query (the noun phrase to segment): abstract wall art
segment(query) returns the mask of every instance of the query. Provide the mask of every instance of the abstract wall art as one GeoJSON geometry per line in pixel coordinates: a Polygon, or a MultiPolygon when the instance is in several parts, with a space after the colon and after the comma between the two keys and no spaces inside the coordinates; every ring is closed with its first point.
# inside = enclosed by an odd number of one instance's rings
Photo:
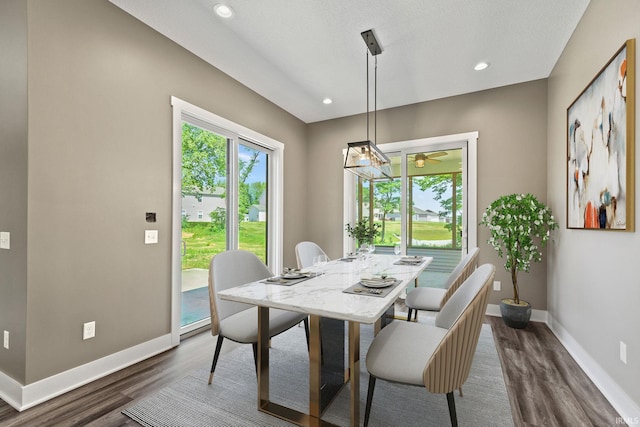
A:
{"type": "Polygon", "coordinates": [[[635,38],[626,42],[587,86],[567,110],[567,228],[630,231],[634,231],[635,128],[635,38]]]}

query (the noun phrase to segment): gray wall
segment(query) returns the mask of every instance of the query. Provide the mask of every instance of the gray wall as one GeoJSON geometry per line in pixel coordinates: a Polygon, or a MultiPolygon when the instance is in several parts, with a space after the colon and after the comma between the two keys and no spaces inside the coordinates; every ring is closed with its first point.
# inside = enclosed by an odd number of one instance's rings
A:
{"type": "MultiPolygon", "coordinates": [[[[637,330],[640,323],[640,289],[638,277],[638,256],[640,245],[640,233],[604,232],[566,229],[566,110],[580,93],[627,39],[640,40],[640,2],[633,0],[592,0],[587,10],[549,78],[548,131],[548,198],[560,220],[561,227],[551,253],[548,275],[549,311],[557,328],[563,328],[576,342],[639,406],[640,404],[640,335],[637,330]],[[619,360],[619,341],[625,341],[628,351],[628,365],[619,360]]],[[[638,155],[635,156],[636,172],[635,190],[637,195],[640,188],[638,181],[638,155]]],[[[635,124],[637,132],[640,117],[636,89],[636,111],[635,124]]]]}
{"type": "MultiPolygon", "coordinates": [[[[546,201],[546,118],[547,86],[546,79],[532,82],[391,109],[377,112],[377,144],[475,131],[479,131],[478,156],[478,218],[490,202],[501,195],[516,192],[531,192],[546,201]]],[[[343,169],[342,151],[348,142],[366,139],[365,116],[359,115],[309,125],[309,150],[307,156],[309,175],[308,209],[309,223],[315,226],[308,230],[309,238],[317,242],[332,256],[342,255],[343,208],[342,191],[343,169]]],[[[530,274],[520,274],[519,279],[522,298],[531,302],[535,309],[546,310],[546,267],[544,262],[533,265],[530,274]]],[[[490,236],[486,227],[479,227],[480,263],[491,262],[497,265],[496,279],[503,282],[502,292],[492,292],[489,302],[497,304],[500,299],[512,295],[510,274],[502,267],[503,262],[486,242],[490,236]]]]}
{"type": "Polygon", "coordinates": [[[4,330],[10,331],[10,346],[8,350],[0,347],[0,369],[8,375],[17,380],[24,378],[25,370],[25,347],[27,290],[26,285],[27,263],[27,67],[27,6],[25,0],[3,0],[0,4],[0,212],[0,231],[11,233],[11,250],[0,249],[0,337],[4,330]]]}
{"type": "MultiPolygon", "coordinates": [[[[15,251],[0,252],[0,268],[8,264],[9,254],[18,260],[9,270],[14,278],[8,290],[2,286],[0,329],[11,329],[16,348],[9,357],[0,349],[0,370],[26,385],[170,332],[171,190],[172,121],[170,99],[173,95],[285,143],[285,194],[301,194],[307,185],[301,161],[307,148],[305,124],[104,0],[17,1],[18,10],[6,15],[8,21],[22,23],[22,35],[14,46],[17,70],[10,84],[18,86],[8,102],[22,106],[22,115],[17,115],[11,128],[2,128],[3,146],[5,134],[16,135],[12,153],[0,160],[9,169],[1,168],[0,195],[11,198],[13,211],[6,212],[3,202],[0,227],[12,227],[15,251]],[[144,245],[145,212],[158,212],[159,245],[144,245]],[[26,38],[28,30],[28,169],[26,155],[26,38]],[[96,338],[82,341],[82,323],[96,320],[96,338]]],[[[285,263],[295,265],[294,244],[304,238],[304,206],[286,197],[285,202],[285,263]]]]}

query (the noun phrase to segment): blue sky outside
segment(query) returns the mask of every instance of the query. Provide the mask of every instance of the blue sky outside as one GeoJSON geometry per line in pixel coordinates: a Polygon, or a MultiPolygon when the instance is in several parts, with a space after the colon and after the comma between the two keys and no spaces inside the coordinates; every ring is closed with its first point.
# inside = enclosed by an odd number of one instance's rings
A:
{"type": "Polygon", "coordinates": [[[420,209],[425,210],[431,210],[438,213],[441,209],[439,202],[434,200],[432,191],[428,189],[422,192],[419,187],[414,184],[413,195],[414,202],[414,206],[420,209]]]}
{"type": "MultiPolygon", "coordinates": [[[[267,156],[265,152],[260,152],[260,153],[250,175],[247,178],[246,183],[261,182],[266,182],[267,174],[266,175],[267,156]]],[[[257,150],[251,148],[240,144],[238,154],[239,160],[249,162],[252,156],[257,150]]]]}

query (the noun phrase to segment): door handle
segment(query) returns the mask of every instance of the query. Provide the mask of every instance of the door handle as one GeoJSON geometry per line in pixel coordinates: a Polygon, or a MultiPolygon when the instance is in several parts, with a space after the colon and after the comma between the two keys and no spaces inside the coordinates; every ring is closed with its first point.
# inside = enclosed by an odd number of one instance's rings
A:
{"type": "Polygon", "coordinates": [[[181,242],[182,246],[182,249],[181,256],[185,256],[186,255],[186,251],[187,247],[186,241],[182,240],[181,242]]]}

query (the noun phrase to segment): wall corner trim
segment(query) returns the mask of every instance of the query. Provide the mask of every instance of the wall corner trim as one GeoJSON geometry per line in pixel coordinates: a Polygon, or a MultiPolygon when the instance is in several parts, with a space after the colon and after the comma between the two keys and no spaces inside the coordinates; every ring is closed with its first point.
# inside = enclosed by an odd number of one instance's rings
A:
{"type": "Polygon", "coordinates": [[[629,397],[625,392],[608,374],[569,333],[559,322],[554,319],[552,315],[549,315],[549,320],[547,323],[550,329],[594,384],[602,393],[624,420],[637,420],[640,413],[640,406],[629,397]]]}
{"type": "Polygon", "coordinates": [[[22,411],[115,372],[167,350],[173,347],[170,333],[85,364],[46,378],[28,385],[22,385],[0,371],[0,397],[18,411],[22,411]]]}

